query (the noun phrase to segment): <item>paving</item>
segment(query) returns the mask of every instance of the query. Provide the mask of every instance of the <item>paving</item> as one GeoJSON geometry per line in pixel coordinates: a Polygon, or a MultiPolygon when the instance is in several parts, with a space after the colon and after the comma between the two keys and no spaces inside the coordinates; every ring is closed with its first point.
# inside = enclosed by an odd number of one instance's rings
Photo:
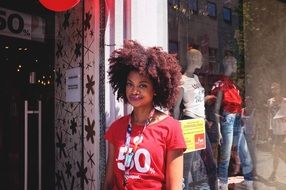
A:
{"type": "MultiPolygon", "coordinates": [[[[271,150],[271,145],[268,144],[270,143],[265,142],[263,143],[257,144],[256,151],[257,162],[256,165],[257,174],[256,179],[254,182],[254,189],[259,190],[286,190],[286,161],[285,163],[286,157],[286,145],[284,146],[285,150],[281,151],[281,155],[279,161],[278,169],[277,171],[276,180],[272,181],[268,179],[271,174],[272,170],[272,166],[273,156],[271,150]]],[[[243,184],[243,177],[241,176],[237,176],[233,177],[229,177],[229,189],[238,190],[246,190],[246,188],[243,184]]]]}

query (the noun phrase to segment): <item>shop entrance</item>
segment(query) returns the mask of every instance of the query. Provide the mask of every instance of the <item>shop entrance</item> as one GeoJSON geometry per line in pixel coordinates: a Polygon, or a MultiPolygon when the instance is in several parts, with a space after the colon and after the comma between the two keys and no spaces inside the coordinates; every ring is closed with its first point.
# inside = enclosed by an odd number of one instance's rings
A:
{"type": "Polygon", "coordinates": [[[0,179],[1,189],[14,190],[25,190],[54,189],[54,162],[54,85],[54,40],[49,39],[41,42],[0,35],[0,63],[1,67],[0,76],[1,85],[0,92],[1,103],[0,110],[0,179]]]}

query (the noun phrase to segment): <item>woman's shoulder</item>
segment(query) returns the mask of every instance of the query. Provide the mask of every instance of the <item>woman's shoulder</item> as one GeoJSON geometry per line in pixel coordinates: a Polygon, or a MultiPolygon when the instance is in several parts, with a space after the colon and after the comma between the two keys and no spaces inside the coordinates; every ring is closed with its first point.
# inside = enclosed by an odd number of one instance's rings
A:
{"type": "Polygon", "coordinates": [[[168,126],[180,125],[180,124],[179,120],[176,119],[172,116],[168,114],[163,113],[162,116],[161,114],[157,123],[158,124],[168,126]]]}
{"type": "Polygon", "coordinates": [[[115,141],[115,139],[121,138],[123,134],[124,137],[124,134],[126,131],[128,123],[128,116],[122,116],[111,123],[107,129],[105,135],[105,139],[106,139],[114,143],[115,141]]]}
{"type": "Polygon", "coordinates": [[[128,121],[129,115],[124,115],[126,116],[122,116],[116,119],[116,120],[111,123],[110,127],[115,126],[122,125],[124,123],[128,123],[128,121]]]}

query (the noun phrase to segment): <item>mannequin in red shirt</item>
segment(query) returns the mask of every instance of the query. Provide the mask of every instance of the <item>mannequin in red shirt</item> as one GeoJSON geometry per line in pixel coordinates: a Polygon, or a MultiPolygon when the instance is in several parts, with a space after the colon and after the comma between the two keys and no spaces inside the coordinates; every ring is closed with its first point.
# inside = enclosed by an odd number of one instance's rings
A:
{"type": "Polygon", "coordinates": [[[219,81],[215,83],[211,91],[211,94],[216,96],[215,108],[216,120],[218,125],[218,129],[220,136],[220,159],[218,162],[218,183],[219,189],[224,190],[228,190],[228,169],[230,160],[231,152],[231,147],[237,147],[236,150],[239,150],[239,156],[245,158],[240,160],[243,167],[242,170],[244,177],[244,184],[246,185],[246,189],[253,189],[253,176],[252,171],[253,169],[252,162],[247,146],[245,138],[242,132],[241,125],[241,118],[240,114],[242,109],[242,100],[238,89],[231,79],[231,75],[235,74],[237,70],[237,60],[233,56],[228,54],[223,60],[224,74],[219,81]]]}

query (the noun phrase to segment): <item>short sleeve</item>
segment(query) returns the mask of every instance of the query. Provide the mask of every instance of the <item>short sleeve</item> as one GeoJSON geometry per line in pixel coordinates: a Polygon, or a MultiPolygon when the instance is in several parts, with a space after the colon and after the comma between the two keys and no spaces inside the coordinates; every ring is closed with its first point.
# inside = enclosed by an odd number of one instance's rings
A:
{"type": "Polygon", "coordinates": [[[105,134],[104,137],[107,141],[113,144],[116,144],[116,140],[117,141],[120,139],[124,139],[126,131],[128,121],[128,117],[124,116],[123,116],[112,123],[105,134]]]}
{"type": "Polygon", "coordinates": [[[186,144],[184,139],[183,134],[181,127],[180,122],[174,119],[172,119],[171,123],[170,121],[169,132],[167,138],[167,149],[170,150],[179,149],[183,149],[184,152],[186,149],[186,144]]]}

